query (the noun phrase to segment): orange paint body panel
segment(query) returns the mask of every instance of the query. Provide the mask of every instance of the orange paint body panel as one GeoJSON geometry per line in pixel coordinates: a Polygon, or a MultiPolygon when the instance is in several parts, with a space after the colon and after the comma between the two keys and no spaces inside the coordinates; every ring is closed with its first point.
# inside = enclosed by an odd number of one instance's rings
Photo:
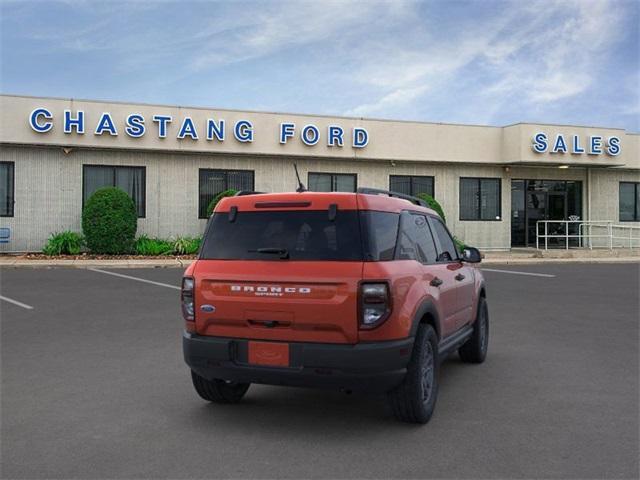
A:
{"type": "Polygon", "coordinates": [[[356,343],[358,339],[357,304],[358,283],[362,277],[362,262],[345,262],[251,261],[241,262],[218,260],[199,260],[194,272],[196,280],[195,297],[196,305],[211,304],[217,308],[214,313],[196,312],[196,331],[201,335],[299,342],[356,343]]]}
{"type": "Polygon", "coordinates": [[[435,215],[435,211],[417,205],[413,205],[402,199],[380,196],[333,192],[329,194],[318,192],[305,192],[301,193],[286,193],[254,195],[235,197],[227,197],[221,200],[216,207],[215,212],[220,213],[229,212],[232,207],[236,207],[240,211],[277,211],[328,210],[331,205],[336,205],[339,210],[369,210],[399,213],[408,207],[412,210],[435,215]],[[270,203],[281,203],[278,207],[266,208],[260,205],[266,205],[270,203]],[[308,206],[300,208],[300,202],[309,202],[308,206]],[[286,207],[281,204],[290,203],[291,207],[286,207]]]}

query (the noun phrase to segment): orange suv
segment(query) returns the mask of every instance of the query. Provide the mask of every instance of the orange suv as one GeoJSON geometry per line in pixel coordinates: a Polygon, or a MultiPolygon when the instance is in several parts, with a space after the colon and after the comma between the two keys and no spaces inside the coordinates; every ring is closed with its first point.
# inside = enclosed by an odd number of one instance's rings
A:
{"type": "Polygon", "coordinates": [[[326,387],[352,391],[385,392],[396,418],[408,422],[427,423],[434,410],[438,389],[439,362],[456,349],[465,362],[480,363],[486,358],[488,339],[488,313],[483,275],[476,265],[480,260],[479,250],[467,247],[459,253],[447,228],[437,214],[416,198],[382,190],[359,189],[357,193],[324,193],[306,192],[274,194],[243,192],[220,201],[207,226],[199,257],[186,271],[182,283],[182,311],[186,323],[183,339],[184,358],[190,368],[195,389],[204,400],[220,403],[238,403],[252,383],[276,385],[326,387]]]}

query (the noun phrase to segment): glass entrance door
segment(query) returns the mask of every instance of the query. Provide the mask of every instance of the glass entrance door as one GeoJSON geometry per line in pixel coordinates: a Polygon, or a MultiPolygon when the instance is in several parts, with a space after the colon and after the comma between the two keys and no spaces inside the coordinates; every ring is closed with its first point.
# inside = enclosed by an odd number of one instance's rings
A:
{"type": "MultiPolygon", "coordinates": [[[[537,222],[540,220],[546,220],[547,204],[547,196],[546,192],[538,191],[526,191],[527,213],[527,233],[526,246],[535,246],[536,232],[538,226],[537,222]]],[[[540,226],[540,232],[544,234],[544,227],[540,226]]]]}
{"type": "MultiPolygon", "coordinates": [[[[544,223],[538,226],[537,222],[541,220],[567,220],[571,217],[580,219],[582,207],[581,196],[581,182],[573,181],[519,180],[512,180],[511,199],[512,210],[511,215],[511,226],[512,246],[536,246],[537,230],[538,227],[540,235],[544,233],[544,223]]],[[[547,224],[547,234],[562,235],[566,234],[565,225],[561,224],[547,224]]],[[[548,243],[549,247],[566,248],[564,237],[557,239],[549,239],[548,243]]],[[[577,225],[571,225],[568,233],[573,234],[577,232],[577,225]]],[[[570,239],[570,246],[577,246],[577,239],[570,239]]]]}
{"type": "MultiPolygon", "coordinates": [[[[547,202],[546,220],[563,220],[567,219],[567,210],[566,193],[550,192],[547,195],[547,202]]],[[[565,224],[555,223],[550,223],[547,227],[548,233],[552,235],[566,235],[566,228],[565,224]]],[[[566,248],[566,238],[552,238],[548,240],[548,246],[566,248]]]]}

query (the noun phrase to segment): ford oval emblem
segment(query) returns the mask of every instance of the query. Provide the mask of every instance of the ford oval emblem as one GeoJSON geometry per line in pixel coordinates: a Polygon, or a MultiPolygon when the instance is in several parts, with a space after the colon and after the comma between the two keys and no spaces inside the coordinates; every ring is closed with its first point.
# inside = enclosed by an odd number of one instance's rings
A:
{"type": "Polygon", "coordinates": [[[200,307],[202,311],[212,313],[216,310],[214,306],[212,305],[205,304],[200,307]]]}

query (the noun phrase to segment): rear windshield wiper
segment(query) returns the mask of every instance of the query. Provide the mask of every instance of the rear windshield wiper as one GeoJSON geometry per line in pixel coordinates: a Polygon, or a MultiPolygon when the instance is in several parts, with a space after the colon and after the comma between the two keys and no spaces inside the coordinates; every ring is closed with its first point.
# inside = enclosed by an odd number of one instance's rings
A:
{"type": "Polygon", "coordinates": [[[287,249],[275,247],[268,247],[266,248],[260,248],[252,250],[248,250],[248,252],[253,253],[276,254],[280,255],[280,259],[289,259],[289,253],[287,249]]]}

